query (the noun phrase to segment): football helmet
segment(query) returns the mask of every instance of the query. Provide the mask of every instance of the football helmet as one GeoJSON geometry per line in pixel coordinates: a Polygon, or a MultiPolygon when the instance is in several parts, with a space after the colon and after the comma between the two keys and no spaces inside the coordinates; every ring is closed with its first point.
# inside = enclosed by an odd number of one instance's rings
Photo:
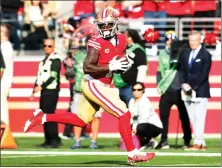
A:
{"type": "Polygon", "coordinates": [[[109,9],[105,9],[101,11],[100,11],[97,15],[95,22],[94,22],[97,26],[98,30],[100,34],[103,38],[111,38],[117,33],[118,27],[117,28],[118,22],[118,18],[116,14],[113,10],[109,9]]]}
{"type": "Polygon", "coordinates": [[[166,32],[165,35],[165,41],[169,40],[170,39],[174,40],[178,38],[177,37],[175,31],[171,30],[170,30],[166,32]]]}

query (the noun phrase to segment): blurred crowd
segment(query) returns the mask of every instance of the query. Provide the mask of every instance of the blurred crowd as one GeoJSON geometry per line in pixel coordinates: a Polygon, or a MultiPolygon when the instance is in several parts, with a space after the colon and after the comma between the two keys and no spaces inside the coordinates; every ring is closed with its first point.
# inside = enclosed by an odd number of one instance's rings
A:
{"type": "MultiPolygon", "coordinates": [[[[220,17],[220,7],[221,1],[213,0],[209,1],[181,0],[156,0],[144,1],[140,0],[136,1],[126,1],[122,0],[110,1],[81,1],[73,1],[73,16],[83,18],[94,18],[96,13],[102,9],[106,8],[114,10],[118,15],[122,24],[133,28],[145,24],[153,25],[156,29],[160,31],[161,36],[164,37],[164,32],[172,28],[165,28],[171,24],[164,21],[156,22],[155,19],[159,18],[163,19],[175,17],[179,18],[190,17],[194,18],[197,17],[220,17]],[[147,23],[139,21],[139,19],[144,19],[152,18],[155,21],[147,23]],[[133,19],[134,21],[129,23],[129,19],[133,19]]],[[[56,19],[61,19],[59,13],[58,9],[63,7],[56,6],[56,1],[41,0],[37,1],[9,0],[1,3],[1,21],[4,23],[9,23],[12,28],[12,33],[10,40],[13,44],[13,48],[16,50],[36,50],[43,49],[43,39],[50,38],[55,38],[56,19]]],[[[204,29],[211,31],[215,30],[219,31],[217,22],[210,21],[205,23],[204,29]]],[[[198,22],[191,22],[188,27],[194,28],[198,22]]],[[[163,38],[160,38],[160,42],[164,42],[163,38]]]]}

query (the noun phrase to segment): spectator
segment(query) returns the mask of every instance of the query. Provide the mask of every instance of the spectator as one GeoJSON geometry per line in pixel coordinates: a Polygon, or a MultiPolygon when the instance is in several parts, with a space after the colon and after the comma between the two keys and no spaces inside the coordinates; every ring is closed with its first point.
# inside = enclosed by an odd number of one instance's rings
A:
{"type": "MultiPolygon", "coordinates": [[[[43,61],[41,61],[39,65],[38,74],[34,87],[33,92],[30,98],[32,100],[34,97],[35,93],[40,92],[41,92],[40,101],[40,108],[45,110],[48,114],[52,114],[55,113],[56,106],[58,101],[60,86],[60,78],[61,60],[60,56],[55,53],[54,51],[55,45],[54,40],[50,39],[46,39],[44,42],[44,48],[46,55],[46,56],[43,61]]],[[[37,145],[38,147],[51,148],[56,148],[62,145],[61,140],[58,135],[58,123],[45,123],[44,126],[44,130],[45,142],[39,145],[37,145]]]]}
{"type": "Polygon", "coordinates": [[[43,2],[31,0],[31,5],[27,14],[28,16],[28,18],[32,26],[34,27],[35,31],[29,34],[28,35],[28,36],[23,39],[23,41],[25,45],[25,50],[39,50],[41,47],[42,42],[43,44],[43,39],[45,39],[47,38],[47,34],[44,27],[44,17],[48,16],[48,11],[44,11],[44,9],[42,3],[43,2]]]}
{"type": "Polygon", "coordinates": [[[127,18],[132,19],[134,19],[143,18],[144,14],[143,5],[143,1],[141,0],[137,0],[139,1],[122,1],[122,6],[126,13],[127,18]]]}
{"type": "Polygon", "coordinates": [[[143,24],[142,20],[140,19],[143,19],[144,15],[143,5],[143,1],[141,0],[133,1],[129,1],[123,0],[121,3],[122,8],[124,9],[125,15],[128,18],[126,19],[130,19],[129,22],[129,26],[131,29],[135,29],[140,30],[140,29],[143,24]]]}
{"type": "Polygon", "coordinates": [[[23,1],[21,0],[7,0],[5,1],[1,1],[1,23],[6,23],[10,25],[11,27],[11,29],[10,38],[9,38],[13,45],[13,49],[16,50],[20,50],[20,39],[18,34],[18,30],[20,29],[18,21],[18,12],[19,8],[23,6],[23,1]]]}
{"type": "Polygon", "coordinates": [[[93,17],[95,16],[94,5],[94,1],[92,0],[86,0],[88,1],[80,0],[82,1],[76,0],[78,1],[74,1],[73,12],[73,16],[78,16],[83,18],[86,17],[93,17]]]}
{"type": "Polygon", "coordinates": [[[168,122],[170,114],[171,107],[175,104],[177,106],[179,113],[180,119],[182,123],[182,126],[184,134],[184,144],[183,148],[188,148],[190,143],[191,137],[191,132],[189,118],[183,101],[181,98],[181,90],[180,83],[179,74],[177,71],[177,56],[179,51],[178,47],[182,47],[178,45],[174,47],[174,44],[172,47],[172,42],[176,43],[177,39],[176,40],[176,35],[174,31],[168,31],[165,36],[166,42],[165,50],[161,50],[158,57],[158,68],[157,75],[158,89],[158,93],[161,94],[160,102],[159,103],[160,117],[163,124],[163,129],[161,138],[160,142],[157,147],[157,149],[169,149],[170,147],[168,144],[168,122]],[[176,47],[176,51],[174,55],[174,52],[174,51],[176,47]]]}
{"type": "Polygon", "coordinates": [[[10,89],[12,84],[13,74],[13,48],[11,43],[9,40],[9,38],[11,34],[11,27],[7,24],[1,24],[1,51],[5,65],[6,69],[5,67],[4,73],[1,80],[1,119],[5,124],[9,124],[9,120],[8,103],[8,98],[10,89]]]}
{"type": "Polygon", "coordinates": [[[192,147],[188,148],[188,150],[206,150],[206,144],[204,138],[205,121],[207,112],[207,103],[210,96],[209,73],[211,68],[212,60],[210,53],[201,45],[201,36],[200,32],[194,30],[189,33],[189,43],[191,50],[187,51],[184,51],[183,55],[181,56],[179,61],[180,65],[180,69],[179,69],[181,80],[183,92],[182,91],[182,96],[184,95],[185,98],[182,97],[185,103],[190,120],[193,127],[194,137],[194,142],[192,147]]]}
{"type": "Polygon", "coordinates": [[[129,105],[129,110],[131,113],[131,121],[133,133],[135,134],[139,137],[141,146],[142,146],[140,150],[143,150],[147,148],[151,148],[153,149],[156,147],[157,143],[153,138],[157,137],[162,131],[163,127],[158,115],[157,114],[151,104],[149,100],[145,94],[145,87],[143,83],[138,82],[132,87],[134,97],[130,100],[129,105]]]}
{"type": "MultiPolygon", "coordinates": [[[[166,9],[167,17],[170,18],[174,17],[172,18],[178,17],[176,18],[188,17],[192,17],[194,13],[194,11],[192,7],[192,3],[193,1],[188,0],[184,1],[176,0],[177,1],[173,1],[169,0],[166,6],[166,9]]],[[[191,30],[191,22],[186,22],[185,21],[184,26],[186,26],[183,30],[183,32],[188,32],[191,30]]],[[[176,26],[175,23],[172,22],[168,22],[167,29],[167,31],[174,29],[175,29],[176,26]]],[[[185,34],[187,33],[183,33],[185,34]]]]}
{"type": "MultiPolygon", "coordinates": [[[[166,11],[165,9],[167,4],[166,0],[154,0],[148,1],[144,0],[143,4],[144,12],[144,19],[148,19],[148,21],[149,21],[149,18],[154,19],[165,19],[167,16],[166,11]]],[[[159,30],[161,38],[162,36],[163,38],[165,33],[166,27],[166,22],[164,21],[150,22],[144,21],[146,22],[143,24],[146,24],[153,25],[156,30],[159,30]]],[[[160,39],[161,45],[159,45],[159,49],[164,49],[164,40],[160,39]]]]}
{"type": "MultiPolygon", "coordinates": [[[[194,16],[194,17],[201,18],[207,18],[214,17],[216,16],[216,12],[217,4],[216,0],[212,0],[210,1],[192,1],[193,10],[195,11],[194,16]]],[[[208,31],[212,31],[213,29],[213,21],[203,21],[201,22],[195,22],[195,29],[199,31],[204,30],[208,31]]]]}
{"type": "Polygon", "coordinates": [[[0,52],[0,80],[1,80],[5,69],[5,65],[4,61],[1,50],[0,52]]]}
{"type": "Polygon", "coordinates": [[[96,12],[97,13],[98,11],[102,11],[101,10],[106,8],[109,9],[113,10],[117,15],[119,17],[124,17],[124,12],[122,8],[121,3],[116,1],[110,0],[108,1],[94,1],[96,12]]]}
{"type": "Polygon", "coordinates": [[[147,62],[146,55],[144,47],[144,43],[142,39],[140,38],[139,34],[136,30],[130,29],[126,29],[125,33],[127,40],[127,44],[126,55],[130,60],[132,64],[132,67],[126,72],[122,74],[115,74],[114,77],[114,82],[115,86],[119,89],[120,99],[126,103],[126,105],[128,105],[131,98],[133,97],[132,92],[132,86],[137,82],[141,82],[142,84],[145,80],[147,69],[147,62]]]}

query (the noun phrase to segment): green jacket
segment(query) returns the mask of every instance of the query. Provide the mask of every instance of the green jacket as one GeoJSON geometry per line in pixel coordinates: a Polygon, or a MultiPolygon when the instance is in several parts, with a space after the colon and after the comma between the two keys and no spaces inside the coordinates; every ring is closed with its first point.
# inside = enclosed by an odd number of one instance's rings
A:
{"type": "Polygon", "coordinates": [[[167,50],[161,50],[158,57],[158,71],[159,71],[161,75],[161,79],[160,82],[159,82],[157,87],[160,89],[162,94],[164,94],[171,84],[174,79],[176,75],[177,71],[175,66],[171,67],[170,66],[170,56],[167,50]]]}
{"type": "Polygon", "coordinates": [[[80,50],[76,52],[74,58],[75,64],[74,68],[75,76],[75,81],[74,90],[78,92],[82,92],[81,86],[81,82],[82,82],[84,76],[83,67],[83,63],[87,55],[86,51],[84,50],[80,50]]]}
{"type": "MultiPolygon", "coordinates": [[[[129,84],[124,81],[121,75],[122,74],[118,74],[114,73],[113,80],[114,85],[118,88],[121,88],[126,86],[129,85],[129,84]]],[[[138,48],[140,48],[145,54],[146,52],[145,50],[140,44],[134,43],[130,48],[126,49],[126,56],[127,56],[131,53],[138,48]]],[[[148,56],[147,59],[148,61],[148,56]]]]}

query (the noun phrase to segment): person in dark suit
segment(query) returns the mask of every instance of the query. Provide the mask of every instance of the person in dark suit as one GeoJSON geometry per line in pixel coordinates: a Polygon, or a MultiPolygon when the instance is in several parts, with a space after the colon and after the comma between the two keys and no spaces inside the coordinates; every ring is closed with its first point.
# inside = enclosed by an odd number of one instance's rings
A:
{"type": "Polygon", "coordinates": [[[185,50],[181,56],[179,60],[180,66],[179,71],[182,84],[182,98],[185,102],[185,106],[186,106],[191,123],[193,127],[194,137],[194,145],[186,150],[206,150],[206,144],[204,138],[205,118],[206,120],[207,106],[208,98],[210,97],[209,76],[210,71],[212,62],[211,54],[201,45],[201,36],[200,32],[194,30],[189,33],[189,43],[191,50],[185,50]]]}

